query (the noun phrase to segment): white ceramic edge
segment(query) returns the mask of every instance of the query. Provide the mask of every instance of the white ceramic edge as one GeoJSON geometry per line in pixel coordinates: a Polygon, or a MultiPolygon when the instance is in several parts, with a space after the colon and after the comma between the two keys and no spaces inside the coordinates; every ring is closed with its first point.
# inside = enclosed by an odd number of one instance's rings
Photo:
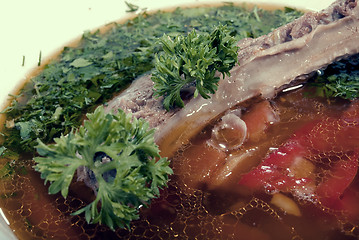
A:
{"type": "MultiPolygon", "coordinates": [[[[4,108],[4,103],[8,98],[8,94],[15,91],[14,90],[38,64],[40,52],[42,60],[47,59],[69,42],[77,37],[81,36],[84,31],[95,29],[107,23],[112,22],[130,15],[126,13],[127,7],[124,0],[64,0],[60,1],[38,0],[5,0],[0,2],[0,29],[1,33],[0,48],[0,108],[4,108]]],[[[319,10],[328,6],[333,0],[249,0],[245,2],[256,3],[271,3],[313,10],[319,10]]],[[[128,0],[128,2],[150,10],[181,5],[185,6],[189,4],[205,2],[218,2],[220,1],[196,0],[173,0],[164,2],[163,0],[128,0]]],[[[0,216],[0,239],[15,239],[5,220],[0,216]]]]}

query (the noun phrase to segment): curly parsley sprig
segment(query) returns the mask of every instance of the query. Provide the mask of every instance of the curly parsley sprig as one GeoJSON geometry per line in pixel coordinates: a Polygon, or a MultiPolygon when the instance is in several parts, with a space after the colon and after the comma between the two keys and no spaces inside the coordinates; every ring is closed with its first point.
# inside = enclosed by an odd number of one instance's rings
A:
{"type": "Polygon", "coordinates": [[[37,151],[42,156],[34,158],[36,164],[34,168],[41,173],[41,178],[50,183],[49,194],[61,193],[63,197],[67,197],[70,184],[77,169],[81,166],[85,167],[94,174],[97,182],[96,198],[92,203],[72,214],[76,215],[84,212],[87,222],[105,224],[112,229],[119,227],[129,227],[130,222],[138,218],[138,211],[140,206],[149,204],[151,199],[159,195],[159,188],[165,187],[172,171],[166,158],[160,158],[159,150],[153,139],[154,129],[148,129],[148,124],[145,120],[133,118],[121,110],[116,114],[106,114],[102,106],[87,116],[88,120],[76,131],[55,139],[55,145],[46,145],[38,139],[37,151]],[[103,162],[96,157],[98,153],[105,154],[111,161],[103,162]]]}
{"type": "Polygon", "coordinates": [[[172,107],[176,106],[183,107],[184,103],[181,97],[181,90],[190,86],[195,86],[194,98],[199,94],[204,98],[209,98],[211,94],[215,93],[218,87],[219,77],[215,75],[217,71],[225,75],[230,75],[230,70],[238,61],[237,57],[238,47],[235,39],[231,36],[229,31],[226,26],[220,25],[210,33],[197,34],[195,30],[189,33],[186,37],[179,35],[173,39],[166,35],[160,38],[164,51],[155,57],[156,61],[155,68],[152,75],[152,79],[154,82],[154,90],[155,96],[164,96],[163,106],[168,110],[172,107]]]}

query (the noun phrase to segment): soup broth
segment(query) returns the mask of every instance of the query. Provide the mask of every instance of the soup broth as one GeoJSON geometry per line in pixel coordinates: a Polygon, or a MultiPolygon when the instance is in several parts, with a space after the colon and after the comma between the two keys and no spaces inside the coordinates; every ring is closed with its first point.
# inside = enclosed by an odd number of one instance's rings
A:
{"type": "MultiPolygon", "coordinates": [[[[299,129],[317,119],[340,118],[350,107],[350,102],[338,99],[330,100],[319,97],[305,97],[312,90],[307,87],[303,87],[298,90],[280,94],[270,104],[275,110],[280,120],[269,127],[263,138],[247,142],[239,148],[229,150],[217,151],[207,143],[219,119],[206,128],[187,145],[182,147],[170,161],[174,172],[168,184],[168,188],[162,190],[160,198],[153,200],[148,208],[144,207],[140,209],[140,219],[133,222],[130,229],[119,229],[112,231],[105,226],[88,224],[83,216],[70,215],[93,200],[93,192],[82,183],[74,181],[71,186],[69,195],[65,200],[60,194],[50,195],[39,174],[33,170],[33,153],[25,153],[9,155],[1,162],[0,183],[1,194],[0,205],[10,222],[10,226],[19,239],[254,239],[357,239],[359,235],[358,225],[359,217],[346,216],[339,210],[333,210],[312,200],[295,196],[289,191],[282,191],[278,197],[299,208],[300,214],[294,214],[274,202],[272,193],[263,191],[253,191],[239,184],[243,170],[233,169],[226,173],[227,178],[218,181],[220,175],[225,173],[222,167],[234,156],[249,153],[250,164],[244,172],[249,171],[257,165],[269,154],[277,149],[299,129]]],[[[246,9],[229,4],[221,7],[186,9],[178,9],[173,13],[157,13],[153,15],[144,14],[122,25],[116,26],[103,36],[108,36],[107,40],[132,29],[138,33],[139,29],[151,25],[157,27],[153,34],[140,40],[133,49],[126,49],[127,53],[116,53],[117,43],[111,45],[114,54],[131,66],[140,58],[142,64],[150,64],[143,69],[133,68],[126,66],[120,70],[116,70],[116,74],[126,74],[118,85],[101,93],[101,97],[93,93],[91,103],[77,110],[80,114],[109,99],[115,92],[119,91],[136,77],[151,69],[152,56],[141,55],[138,59],[128,57],[135,52],[144,51],[164,32],[174,34],[188,32],[193,28],[203,32],[212,29],[212,24],[220,22],[228,25],[238,39],[245,37],[256,37],[295,18],[301,14],[287,8],[284,15],[278,11],[271,12],[255,9],[246,9]],[[245,15],[248,21],[239,24],[234,16],[245,15]]],[[[263,99],[254,99],[237,107],[245,115],[250,113],[252,106],[261,103],[263,99]]],[[[329,158],[319,158],[323,161],[310,159],[316,169],[330,169],[329,158]]],[[[359,195],[359,181],[356,177],[349,188],[353,195],[359,195]]],[[[82,76],[89,77],[93,83],[87,83],[87,87],[93,90],[94,79],[89,76],[94,69],[88,69],[82,76]]],[[[64,50],[73,54],[83,51],[85,44],[78,47],[64,50]]],[[[11,112],[6,123],[8,128],[13,124],[14,116],[11,112]]],[[[347,152],[339,151],[334,154],[338,158],[346,158],[347,152]]],[[[93,52],[103,57],[104,53],[100,48],[93,52]]],[[[97,39],[92,44],[101,40],[102,36],[94,35],[97,39]]],[[[124,40],[122,41],[139,41],[135,39],[124,40]]],[[[65,133],[70,126],[61,130],[65,133]]],[[[50,125],[46,127],[51,130],[54,126],[50,125]]],[[[58,65],[50,63],[50,68],[58,65]]],[[[317,178],[323,178],[319,172],[317,178]]],[[[92,49],[98,47],[91,44],[92,49]]],[[[79,125],[82,119],[77,119],[79,125]]],[[[51,133],[55,136],[60,133],[51,133]]],[[[85,39],[92,38],[87,35],[85,39]]]]}
{"type": "MultiPolygon", "coordinates": [[[[221,229],[217,233],[216,239],[225,239],[229,238],[238,239],[349,239],[356,238],[358,219],[349,221],[338,212],[328,209],[311,200],[299,197],[295,197],[290,193],[284,193],[296,202],[300,210],[300,217],[287,212],[273,203],[273,193],[262,191],[247,192],[239,183],[244,168],[226,172],[228,177],[225,182],[218,185],[212,183],[217,181],[216,175],[220,175],[221,166],[231,159],[231,155],[239,154],[244,155],[249,152],[254,151],[248,157],[251,165],[256,166],[269,154],[279,148],[285,142],[299,129],[318,118],[336,117],[348,108],[348,102],[340,100],[329,102],[323,98],[313,98],[303,97],[309,92],[308,87],[278,96],[273,103],[279,113],[280,121],[272,126],[266,133],[265,137],[258,141],[242,145],[240,150],[227,151],[222,163],[207,156],[202,152],[214,150],[203,150],[203,143],[209,140],[211,127],[207,128],[188,145],[178,152],[172,161],[174,167],[176,183],[188,195],[200,193],[202,199],[199,206],[209,215],[214,215],[208,220],[218,224],[214,229],[221,229]],[[216,162],[213,170],[208,171],[211,160],[216,162]]],[[[324,163],[317,160],[316,165],[329,169],[331,164],[327,158],[324,163]]],[[[358,193],[358,181],[354,180],[352,190],[358,193]]],[[[340,158],[347,153],[335,152],[336,157],[340,158]]],[[[194,216],[197,210],[192,209],[190,216],[194,216]]],[[[194,200],[191,207],[199,205],[194,200]]],[[[318,171],[316,178],[320,178],[318,171]]],[[[193,228],[200,228],[199,224],[193,228]]],[[[251,167],[244,169],[250,171],[251,167]]],[[[261,176],[257,176],[259,182],[261,176]]]]}
{"type": "MultiPolygon", "coordinates": [[[[170,239],[328,239],[354,239],[358,237],[357,230],[358,219],[349,220],[342,217],[340,213],[318,207],[314,202],[296,198],[288,194],[300,208],[301,213],[300,217],[289,214],[271,203],[272,196],[263,192],[245,193],[239,184],[240,174],[229,181],[224,187],[216,188],[210,188],[197,179],[199,165],[205,169],[208,162],[203,163],[199,152],[197,158],[187,154],[191,149],[199,146],[209,138],[211,125],[187,145],[183,147],[171,161],[174,172],[167,188],[161,192],[161,197],[153,201],[150,207],[141,209],[141,219],[132,223],[131,230],[118,229],[114,232],[103,226],[87,224],[83,217],[69,215],[79,208],[85,206],[86,202],[93,197],[90,189],[80,182],[74,183],[70,189],[71,195],[66,199],[59,195],[48,195],[46,187],[37,172],[32,169],[32,161],[23,159],[3,165],[2,178],[2,207],[7,210],[9,218],[18,237],[24,239],[170,239]]],[[[266,136],[259,145],[265,145],[261,151],[257,152],[253,157],[257,161],[264,158],[270,148],[277,148],[299,128],[314,119],[325,117],[336,117],[348,108],[349,103],[341,100],[330,102],[322,98],[309,98],[302,96],[309,91],[305,88],[278,96],[273,102],[280,115],[280,122],[272,127],[266,136]]],[[[359,195],[359,181],[355,179],[351,188],[355,193],[359,195]]],[[[255,147],[249,144],[240,151],[255,147]]]]}

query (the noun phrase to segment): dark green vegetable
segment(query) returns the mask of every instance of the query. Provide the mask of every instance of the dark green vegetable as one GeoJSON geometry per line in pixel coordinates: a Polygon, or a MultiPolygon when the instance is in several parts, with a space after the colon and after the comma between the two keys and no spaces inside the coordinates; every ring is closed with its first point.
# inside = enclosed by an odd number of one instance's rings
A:
{"type": "Polygon", "coordinates": [[[37,151],[42,156],[34,158],[36,164],[34,168],[41,173],[41,178],[50,183],[49,194],[61,193],[63,197],[67,198],[69,186],[78,167],[86,167],[94,176],[97,182],[96,191],[96,200],[73,214],[80,214],[84,212],[87,222],[105,224],[112,229],[119,227],[129,227],[130,221],[138,218],[138,210],[141,205],[148,205],[152,198],[159,196],[159,189],[167,185],[168,176],[172,171],[166,158],[161,158],[153,137],[154,129],[149,130],[147,122],[142,119],[133,118],[120,110],[117,114],[105,114],[104,109],[101,105],[92,113],[87,115],[88,120],[76,131],[55,139],[55,145],[46,145],[38,139],[37,151]],[[99,152],[107,158],[96,158],[99,152]]]}
{"type": "Polygon", "coordinates": [[[172,39],[165,34],[160,40],[162,44],[164,52],[158,56],[157,54],[155,68],[152,75],[152,79],[154,82],[154,90],[155,96],[164,96],[163,106],[168,110],[172,107],[176,106],[183,107],[184,103],[181,97],[181,90],[187,87],[195,86],[194,98],[199,94],[204,98],[209,98],[217,89],[220,78],[215,75],[217,71],[225,75],[230,75],[229,71],[238,61],[237,54],[238,48],[236,39],[231,36],[229,30],[224,26],[218,26],[210,33],[197,34],[195,30],[191,31],[186,37],[179,35],[172,39]]]}
{"type": "Polygon", "coordinates": [[[95,106],[106,101],[116,92],[122,89],[140,75],[152,70],[154,65],[154,55],[162,49],[157,40],[165,33],[171,37],[180,34],[185,34],[195,29],[199,34],[212,32],[214,26],[226,25],[232,36],[238,40],[245,37],[257,37],[267,33],[277,27],[297,18],[302,13],[289,9],[282,11],[266,11],[256,8],[250,11],[242,7],[226,4],[222,7],[178,9],[171,13],[162,11],[152,15],[143,13],[121,25],[115,25],[108,33],[103,35],[98,32],[84,34],[79,47],[65,47],[58,59],[48,64],[40,74],[32,79],[28,85],[22,92],[20,97],[14,97],[13,103],[6,110],[8,122],[14,122],[5,129],[4,146],[8,151],[23,152],[33,152],[37,137],[45,143],[51,142],[53,138],[70,132],[72,128],[79,127],[84,113],[93,111],[95,106]]]}
{"type": "Polygon", "coordinates": [[[359,97],[359,56],[358,54],[349,58],[332,64],[321,74],[309,82],[309,86],[315,88],[315,94],[319,96],[328,97],[326,98],[340,97],[340,98],[352,100],[359,97]]]}

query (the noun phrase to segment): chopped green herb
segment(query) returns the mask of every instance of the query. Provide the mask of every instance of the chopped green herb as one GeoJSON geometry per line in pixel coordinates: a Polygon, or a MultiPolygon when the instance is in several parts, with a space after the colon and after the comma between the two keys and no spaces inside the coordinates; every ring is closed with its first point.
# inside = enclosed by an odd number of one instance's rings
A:
{"type": "Polygon", "coordinates": [[[88,222],[106,224],[112,229],[118,227],[129,227],[130,221],[137,219],[140,206],[149,204],[152,198],[159,196],[159,188],[166,187],[168,176],[172,171],[166,158],[160,158],[158,146],[154,143],[154,129],[148,129],[148,123],[144,120],[134,118],[130,115],[126,115],[121,109],[117,114],[106,114],[101,105],[92,113],[87,115],[87,119],[77,132],[71,132],[67,135],[55,139],[55,145],[45,145],[42,141],[38,140],[37,152],[42,156],[34,158],[36,164],[34,168],[41,173],[41,178],[45,179],[45,183],[50,181],[49,193],[54,194],[61,192],[62,196],[67,197],[70,184],[76,171],[80,167],[85,167],[93,174],[96,181],[96,200],[73,214],[85,213],[85,217],[88,222]],[[95,157],[100,153],[106,157],[95,157]]]}
{"type": "Polygon", "coordinates": [[[28,172],[26,168],[23,164],[18,164],[18,162],[14,160],[3,163],[5,164],[0,167],[0,179],[2,179],[12,177],[13,174],[22,175],[26,175],[28,172]]]}
{"type": "Polygon", "coordinates": [[[38,66],[40,66],[42,62],[42,53],[40,50],[39,55],[38,62],[38,66]]]}
{"type": "Polygon", "coordinates": [[[77,68],[86,67],[92,64],[92,62],[82,58],[77,58],[79,59],[75,59],[72,63],[71,61],[70,66],[77,68]]]}
{"type": "Polygon", "coordinates": [[[315,88],[315,94],[319,96],[330,98],[334,97],[338,97],[351,100],[359,97],[359,56],[358,54],[349,58],[332,64],[321,74],[308,83],[310,87],[315,88]]]}
{"type": "Polygon", "coordinates": [[[179,35],[172,40],[169,36],[165,35],[160,39],[163,47],[164,53],[156,56],[155,70],[153,72],[152,79],[154,82],[154,90],[155,96],[164,96],[163,106],[168,110],[176,105],[180,107],[184,107],[184,103],[181,97],[181,89],[195,85],[196,89],[194,93],[195,98],[199,94],[204,98],[209,98],[217,89],[220,78],[215,75],[217,71],[225,75],[230,75],[229,71],[238,61],[237,54],[238,48],[236,39],[230,36],[230,31],[224,26],[219,26],[210,33],[197,34],[196,30],[192,30],[186,37],[179,35]]]}
{"type": "Polygon", "coordinates": [[[136,12],[139,8],[140,7],[136,5],[128,2],[126,0],[125,2],[126,4],[129,9],[125,11],[128,12],[136,12]]]}
{"type": "Polygon", "coordinates": [[[0,168],[0,179],[6,178],[12,175],[15,171],[14,167],[11,165],[14,165],[9,162],[8,161],[5,165],[0,168]]]}
{"type": "Polygon", "coordinates": [[[29,229],[33,229],[34,226],[32,225],[30,220],[27,218],[26,217],[25,226],[29,229]]]}
{"type": "Polygon", "coordinates": [[[0,196],[1,199],[5,199],[14,198],[18,195],[16,192],[12,192],[8,193],[2,193],[0,196]]]}
{"type": "Polygon", "coordinates": [[[0,157],[3,155],[6,149],[6,147],[2,146],[0,148],[0,157]]]}

